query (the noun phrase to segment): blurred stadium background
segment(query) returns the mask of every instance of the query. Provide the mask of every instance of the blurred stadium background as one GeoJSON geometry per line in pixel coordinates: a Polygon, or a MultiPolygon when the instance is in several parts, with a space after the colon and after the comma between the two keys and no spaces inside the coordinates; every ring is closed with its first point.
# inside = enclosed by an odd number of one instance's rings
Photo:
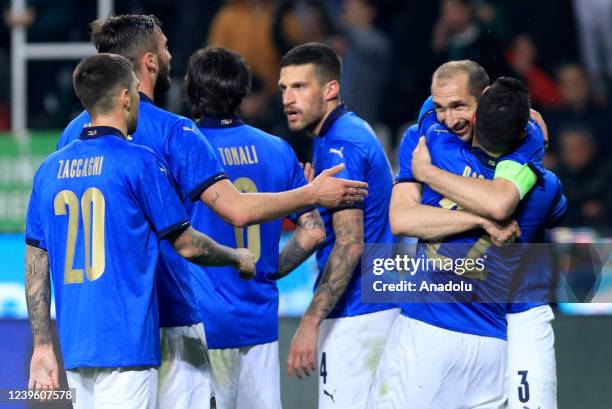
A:
{"type": "MultiPolygon", "coordinates": [[[[493,78],[508,74],[524,80],[531,93],[533,106],[542,113],[550,130],[550,145],[545,164],[562,178],[570,209],[563,226],[555,232],[556,239],[564,243],[597,243],[601,270],[581,272],[597,276],[597,290],[587,286],[585,293],[591,304],[558,304],[555,320],[559,408],[612,408],[612,304],[600,303],[612,290],[612,266],[609,261],[612,194],[608,184],[612,177],[612,0],[327,0],[231,0],[225,1],[171,0],[1,0],[3,17],[0,27],[0,390],[26,387],[31,340],[24,295],[24,218],[33,175],[42,159],[52,151],[62,128],[82,109],[72,90],[71,73],[79,58],[94,51],[88,42],[88,24],[98,15],[133,13],[155,14],[162,22],[172,56],[173,85],[169,93],[156,97],[165,108],[188,115],[181,89],[187,59],[194,50],[207,44],[226,46],[239,52],[247,59],[255,74],[252,91],[241,108],[246,122],[287,139],[304,162],[310,158],[308,137],[290,132],[286,127],[276,86],[280,56],[295,45],[309,41],[326,42],[342,55],[344,63],[342,94],[347,105],[374,126],[394,166],[396,159],[395,150],[405,127],[413,122],[428,91],[431,73],[439,64],[449,59],[469,58],[481,63],[493,78]]],[[[281,366],[300,316],[310,299],[316,268],[312,260],[279,284],[281,297],[281,366]]],[[[300,382],[282,377],[283,404],[287,408],[315,408],[316,376],[300,382]]],[[[33,404],[0,402],[0,408],[37,407],[33,404]]]]}

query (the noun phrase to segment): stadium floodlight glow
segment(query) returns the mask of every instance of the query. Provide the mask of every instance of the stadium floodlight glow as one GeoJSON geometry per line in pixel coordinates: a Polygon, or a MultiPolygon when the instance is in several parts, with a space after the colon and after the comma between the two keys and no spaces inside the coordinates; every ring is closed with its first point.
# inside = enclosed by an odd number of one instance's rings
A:
{"type": "MultiPolygon", "coordinates": [[[[95,48],[89,43],[83,42],[61,43],[27,43],[26,30],[23,26],[14,26],[11,30],[11,124],[13,133],[20,141],[27,137],[27,61],[32,60],[52,60],[79,59],[95,53],[95,48]]],[[[114,0],[97,0],[97,17],[112,15],[114,7],[114,0]]],[[[23,15],[26,9],[26,0],[11,0],[11,13],[16,16],[23,15]]]]}

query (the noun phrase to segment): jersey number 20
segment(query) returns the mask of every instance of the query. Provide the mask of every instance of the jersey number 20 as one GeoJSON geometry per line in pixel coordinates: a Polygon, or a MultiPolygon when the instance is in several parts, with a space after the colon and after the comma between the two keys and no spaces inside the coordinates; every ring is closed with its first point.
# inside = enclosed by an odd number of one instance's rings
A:
{"type": "Polygon", "coordinates": [[[80,203],[75,193],[69,190],[63,190],[56,195],[54,201],[55,216],[68,215],[68,228],[67,232],[64,274],[64,283],[84,283],[83,269],[74,269],[74,258],[76,247],[80,207],[82,215],[84,238],[85,262],[85,269],[88,280],[93,281],[99,278],[105,270],[105,221],[105,198],[100,190],[92,187],[86,190],[81,198],[80,203]]]}

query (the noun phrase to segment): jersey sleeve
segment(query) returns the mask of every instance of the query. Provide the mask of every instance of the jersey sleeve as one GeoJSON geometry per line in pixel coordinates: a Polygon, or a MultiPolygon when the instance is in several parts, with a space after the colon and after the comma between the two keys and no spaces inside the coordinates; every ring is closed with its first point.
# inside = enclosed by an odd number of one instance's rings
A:
{"type": "Polygon", "coordinates": [[[167,170],[161,162],[152,154],[142,157],[141,167],[133,172],[135,180],[134,187],[134,193],[143,211],[161,240],[188,227],[189,225],[188,217],[184,207],[172,186],[167,170]]]}
{"type": "MultiPolygon", "coordinates": [[[[287,179],[287,190],[291,190],[300,188],[304,186],[308,183],[304,175],[303,169],[290,145],[284,141],[282,141],[284,148],[284,154],[287,165],[288,176],[287,179]]],[[[287,216],[294,224],[301,215],[314,209],[317,207],[311,206],[287,216]]]]}
{"type": "MultiPolygon", "coordinates": [[[[326,168],[330,168],[340,164],[344,163],[345,167],[342,171],[335,175],[335,177],[359,181],[364,181],[367,172],[368,162],[366,155],[356,144],[345,141],[334,141],[327,146],[327,151],[322,153],[321,157],[323,160],[326,168]]],[[[357,202],[353,204],[340,207],[340,209],[348,209],[353,208],[364,209],[364,202],[357,202]]]]}
{"type": "Polygon", "coordinates": [[[434,116],[435,114],[435,109],[432,96],[429,96],[424,102],[420,109],[420,110],[418,118],[418,123],[420,124],[427,114],[434,112],[434,116]]]}
{"type": "Polygon", "coordinates": [[[413,177],[411,168],[413,152],[418,143],[419,136],[418,125],[412,125],[407,129],[402,138],[398,152],[398,164],[399,168],[395,179],[395,183],[410,182],[417,182],[413,177]]]}
{"type": "Polygon", "coordinates": [[[218,181],[228,177],[218,160],[210,144],[201,133],[194,123],[186,119],[178,122],[173,128],[168,143],[168,153],[170,170],[179,186],[192,201],[197,201],[203,191],[218,181]]]}
{"type": "Polygon", "coordinates": [[[557,179],[558,188],[557,193],[550,210],[548,217],[547,224],[547,228],[552,228],[558,225],[563,219],[567,212],[567,200],[565,195],[564,195],[562,186],[560,181],[557,179]]]}
{"type": "MultiPolygon", "coordinates": [[[[35,186],[32,190],[29,201],[26,217],[26,225],[25,240],[27,244],[46,250],[46,246],[44,238],[44,231],[43,229],[39,211],[38,196],[36,187],[35,186]]],[[[36,186],[36,183],[33,185],[36,186]]]]}

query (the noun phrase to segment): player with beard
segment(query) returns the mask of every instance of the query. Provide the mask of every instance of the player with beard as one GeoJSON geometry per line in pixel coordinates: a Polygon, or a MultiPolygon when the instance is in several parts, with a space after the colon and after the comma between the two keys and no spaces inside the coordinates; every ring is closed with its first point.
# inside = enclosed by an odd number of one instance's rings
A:
{"type": "Polygon", "coordinates": [[[187,214],[168,177],[168,172],[149,149],[127,142],[127,135],[136,129],[139,109],[138,83],[131,63],[122,56],[102,53],[85,58],[74,71],[73,79],[75,92],[91,116],[92,125],[83,129],[78,140],[48,157],[36,172],[26,220],[26,279],[28,311],[34,339],[34,349],[31,362],[29,388],[42,391],[57,388],[58,368],[51,341],[51,320],[49,315],[50,273],[53,278],[59,335],[69,385],[78,397],[73,401],[75,409],[104,408],[155,408],[157,397],[157,368],[160,364],[158,312],[155,288],[156,265],[160,242],[166,241],[178,254],[194,263],[209,265],[232,265],[238,268],[243,278],[253,278],[255,270],[254,256],[245,249],[236,250],[222,246],[190,227],[187,214]]]}
{"type": "MultiPolygon", "coordinates": [[[[471,223],[457,221],[458,217],[476,217],[495,241],[501,242],[513,239],[516,234],[511,224],[504,227],[521,200],[532,188],[536,180],[530,171],[541,167],[547,128],[538,113],[532,110],[524,137],[512,153],[503,156],[497,165],[494,180],[466,178],[437,168],[424,173],[419,165],[413,173],[412,154],[418,142],[418,137],[437,123],[442,124],[464,142],[471,143],[474,125],[473,120],[478,101],[489,82],[488,73],[478,64],[469,60],[447,62],[437,69],[432,78],[431,90],[432,96],[424,103],[419,120],[420,133],[414,128],[406,132],[400,145],[399,154],[400,169],[392,195],[390,218],[394,233],[416,235],[425,239],[434,231],[439,238],[471,229],[471,223]],[[466,210],[447,219],[427,206],[421,206],[422,184],[426,184],[466,210]],[[428,224],[414,230],[413,220],[429,220],[428,224]]],[[[547,254],[542,253],[543,246],[534,246],[525,259],[539,262],[542,267],[538,272],[520,279],[516,293],[533,302],[508,304],[508,370],[507,377],[510,408],[522,408],[524,397],[522,391],[529,387],[531,405],[539,402],[544,407],[556,407],[556,370],[553,333],[551,322],[554,316],[546,301],[552,298],[550,292],[553,269],[547,254]],[[549,294],[542,294],[542,288],[548,289],[549,294]]],[[[548,238],[542,237],[538,240],[545,243],[548,238]]]]}
{"type": "MultiPolygon", "coordinates": [[[[210,145],[192,121],[156,107],[153,100],[155,90],[168,89],[171,56],[167,48],[167,40],[156,17],[144,15],[120,15],[98,20],[92,23],[91,41],[98,51],[122,55],[132,61],[135,73],[140,82],[140,107],[138,129],[131,137],[133,142],[149,147],[166,164],[189,213],[193,210],[193,202],[201,200],[225,220],[239,227],[279,218],[315,204],[332,207],[363,200],[365,183],[349,181],[329,177],[340,171],[341,167],[325,172],[321,177],[304,187],[281,193],[240,193],[229,180],[210,145]]],[[[162,365],[159,372],[159,407],[187,408],[203,402],[214,402],[210,378],[210,362],[201,318],[191,283],[190,266],[173,252],[167,243],[162,243],[157,278],[157,288],[160,310],[162,365]]],[[[65,146],[77,138],[90,119],[87,112],[83,112],[67,126],[59,139],[58,148],[65,146]]]]}
{"type": "Polygon", "coordinates": [[[293,48],[282,58],[279,86],[289,127],[294,131],[306,130],[313,138],[313,165],[315,174],[319,174],[327,167],[345,163],[344,176],[368,182],[371,193],[364,202],[333,210],[319,209],[326,228],[326,240],[316,254],[319,271],[314,296],[291,343],[287,361],[288,374],[300,377],[314,369],[317,356],[319,361],[319,408],[364,408],[369,388],[391,324],[399,311],[390,304],[366,304],[361,302],[361,257],[366,243],[393,243],[388,218],[389,204],[392,182],[389,163],[371,127],[342,104],[340,96],[341,61],[335,52],[324,44],[310,43],[293,48]]]}
{"type": "MultiPolygon", "coordinates": [[[[567,208],[559,181],[554,174],[543,170],[541,181],[521,203],[514,216],[518,223],[521,245],[501,249],[491,244],[503,242],[495,231],[490,231],[491,222],[479,216],[466,212],[426,184],[422,185],[422,204],[413,207],[409,214],[400,215],[391,213],[394,232],[420,237],[416,255],[434,258],[484,258],[484,269],[470,272],[430,270],[422,267],[415,275],[423,275],[429,283],[455,280],[472,282],[476,289],[467,300],[455,294],[426,294],[428,303],[402,304],[402,316],[396,320],[384,353],[373,389],[373,407],[458,408],[499,408],[505,405],[506,346],[503,340],[507,339],[506,304],[513,279],[531,242],[539,240],[544,236],[545,229],[558,223],[567,208]]],[[[500,160],[518,146],[529,117],[529,102],[527,90],[517,79],[499,78],[483,95],[477,109],[476,134],[471,145],[465,144],[440,124],[431,127],[419,141],[412,158],[412,174],[401,164],[398,179],[420,176],[413,169],[437,167],[465,178],[491,179],[500,160]]],[[[531,275],[548,277],[534,265],[529,265],[531,275]]],[[[523,398],[529,399],[528,385],[523,383],[523,398]]]]}

